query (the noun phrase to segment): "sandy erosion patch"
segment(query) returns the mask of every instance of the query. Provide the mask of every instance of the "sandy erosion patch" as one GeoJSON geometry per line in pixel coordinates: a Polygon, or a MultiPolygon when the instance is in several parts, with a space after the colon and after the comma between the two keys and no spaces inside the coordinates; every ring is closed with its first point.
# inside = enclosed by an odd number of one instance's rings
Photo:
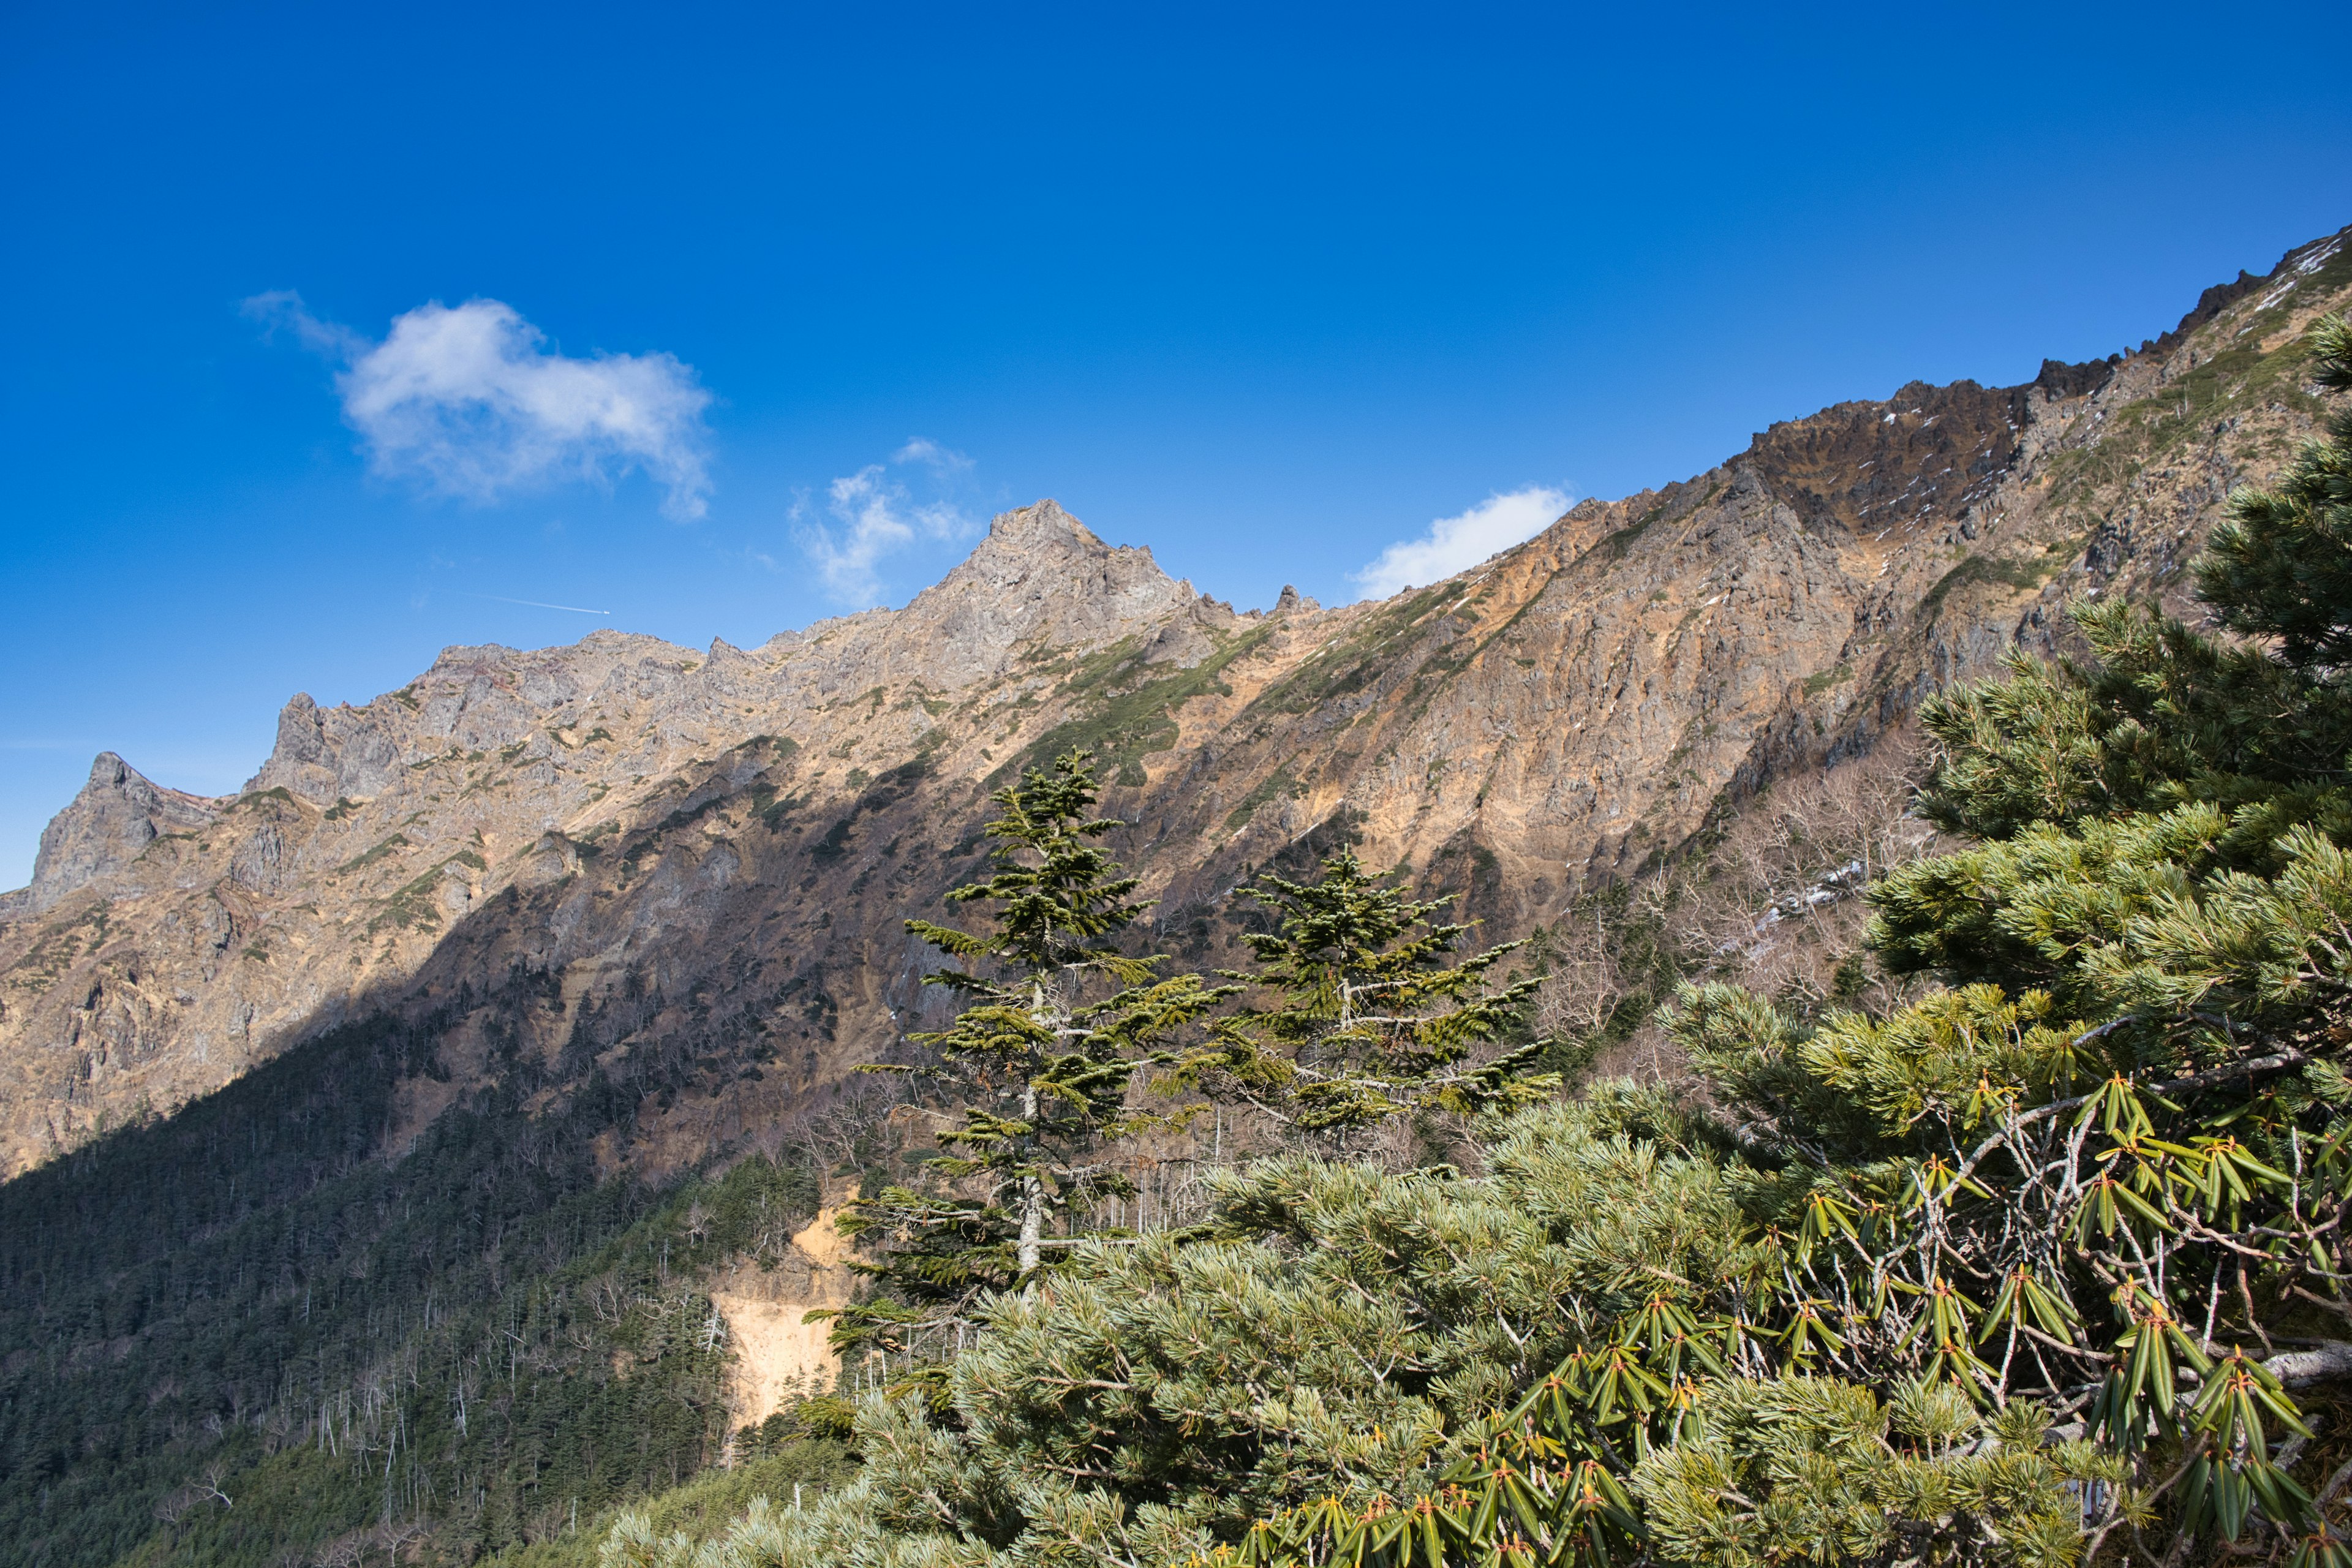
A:
{"type": "Polygon", "coordinates": [[[798,1394],[830,1393],[839,1368],[838,1358],[826,1343],[830,1322],[804,1323],[807,1311],[849,1304],[856,1279],[842,1260],[847,1244],[836,1226],[839,1206],[823,1208],[814,1220],[793,1237],[790,1255],[770,1270],[740,1264],[715,1284],[709,1295],[724,1320],[735,1359],[727,1394],[732,1426],[757,1425],[798,1394]]]}

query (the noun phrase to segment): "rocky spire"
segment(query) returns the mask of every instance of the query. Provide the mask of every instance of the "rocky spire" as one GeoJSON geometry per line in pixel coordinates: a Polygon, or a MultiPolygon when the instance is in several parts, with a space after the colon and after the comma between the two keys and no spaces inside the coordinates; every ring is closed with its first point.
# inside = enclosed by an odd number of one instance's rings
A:
{"type": "Polygon", "coordinates": [[[6,897],[16,907],[0,907],[0,919],[44,911],[69,894],[133,860],[160,833],[203,827],[216,820],[217,811],[208,800],[155,785],[115,753],[104,751],[95,758],[89,778],[76,798],[49,822],[41,837],[32,880],[26,889],[6,897]]]}
{"type": "Polygon", "coordinates": [[[1000,668],[1013,647],[1034,642],[1070,647],[1102,646],[1155,627],[1190,607],[1196,595],[1189,582],[1171,579],[1158,566],[1148,548],[1109,546],[1050,499],[996,516],[986,537],[967,559],[908,605],[895,631],[932,642],[949,655],[950,679],[969,679],[1000,668]]]}

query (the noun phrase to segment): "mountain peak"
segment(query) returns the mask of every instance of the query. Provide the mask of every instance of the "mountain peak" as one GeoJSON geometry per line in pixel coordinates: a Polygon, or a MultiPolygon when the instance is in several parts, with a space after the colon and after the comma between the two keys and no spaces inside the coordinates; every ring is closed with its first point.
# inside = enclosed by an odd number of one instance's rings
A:
{"type": "Polygon", "coordinates": [[[1098,550],[1110,549],[1076,519],[1068,513],[1052,498],[1045,498],[1030,505],[997,514],[991,521],[988,539],[1015,548],[1042,544],[1049,548],[1066,540],[1098,550]]]}
{"type": "Polygon", "coordinates": [[[85,784],[74,800],[53,818],[41,836],[33,879],[26,889],[5,896],[13,903],[0,903],[0,920],[47,910],[68,894],[131,862],[160,833],[206,826],[218,816],[215,802],[152,784],[111,751],[98,753],[85,784]]]}
{"type": "Polygon", "coordinates": [[[1158,626],[1189,607],[1196,595],[1189,582],[1172,579],[1158,566],[1148,548],[1108,545],[1050,498],[995,516],[987,535],[968,558],[911,602],[903,615],[908,624],[946,645],[967,679],[997,668],[1016,646],[1040,641],[1068,647],[1100,646],[1158,626]]]}

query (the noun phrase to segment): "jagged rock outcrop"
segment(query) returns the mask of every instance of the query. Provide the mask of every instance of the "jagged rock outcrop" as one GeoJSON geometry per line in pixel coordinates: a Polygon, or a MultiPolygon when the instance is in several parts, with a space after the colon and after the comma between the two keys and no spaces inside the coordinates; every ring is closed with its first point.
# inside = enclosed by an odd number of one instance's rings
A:
{"type": "Polygon", "coordinates": [[[155,785],[110,751],[95,758],[89,779],[74,801],[51,820],[41,836],[32,880],[26,889],[0,895],[0,920],[16,920],[47,911],[64,899],[131,863],[159,836],[210,826],[222,803],[155,785]]]}
{"type": "Polygon", "coordinates": [[[273,752],[241,795],[215,802],[159,789],[109,754],[45,836],[34,884],[0,902],[0,1169],[23,1169],[143,1110],[166,1110],[331,1026],[383,1008],[447,1020],[436,1070],[405,1085],[387,1151],[524,1050],[560,1081],[618,1083],[634,1104],[606,1156],[659,1166],[694,1158],[805,1103],[896,1044],[939,1003],[900,925],[978,867],[986,794],[1024,765],[1081,745],[1101,757],[1123,858],[1146,879],[1167,940],[1205,952],[1223,897],[1251,865],[1301,863],[1340,833],[1461,897],[1500,936],[1549,918],[1580,883],[1631,871],[1776,775],[1869,747],[1931,690],[2061,637],[2065,601],[2122,592],[2190,612],[2182,569],[2232,486],[2273,473],[2317,414],[2294,342],[2352,286],[2341,236],[2301,248],[2252,286],[2228,285],[2166,338],[2109,362],[2053,365],[2018,388],[1917,385],[1773,426],[1720,468],[1653,492],[1579,505],[1540,536],[1454,578],[1381,602],[1325,609],[1286,589],[1272,613],[1234,613],[1045,501],[999,517],[972,556],[904,608],[831,619],[749,649],[602,632],[563,648],[450,647],[414,683],[358,708],[289,702],[273,752]]]}
{"type": "Polygon", "coordinates": [[[1068,647],[1098,647],[1128,636],[1154,636],[1176,625],[1200,602],[1189,583],[1171,580],[1157,566],[1148,548],[1108,547],[1052,500],[998,516],[975,552],[891,620],[893,647],[914,658],[905,675],[946,689],[1002,674],[1019,649],[1042,642],[1068,647]]]}

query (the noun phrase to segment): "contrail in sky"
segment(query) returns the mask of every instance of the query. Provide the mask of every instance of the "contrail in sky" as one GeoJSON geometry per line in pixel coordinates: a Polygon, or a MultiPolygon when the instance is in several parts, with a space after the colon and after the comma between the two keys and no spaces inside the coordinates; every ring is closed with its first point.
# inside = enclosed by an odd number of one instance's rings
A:
{"type": "Polygon", "coordinates": [[[604,616],[610,616],[611,611],[573,606],[483,594],[460,591],[467,596],[520,605],[604,616]]]}

